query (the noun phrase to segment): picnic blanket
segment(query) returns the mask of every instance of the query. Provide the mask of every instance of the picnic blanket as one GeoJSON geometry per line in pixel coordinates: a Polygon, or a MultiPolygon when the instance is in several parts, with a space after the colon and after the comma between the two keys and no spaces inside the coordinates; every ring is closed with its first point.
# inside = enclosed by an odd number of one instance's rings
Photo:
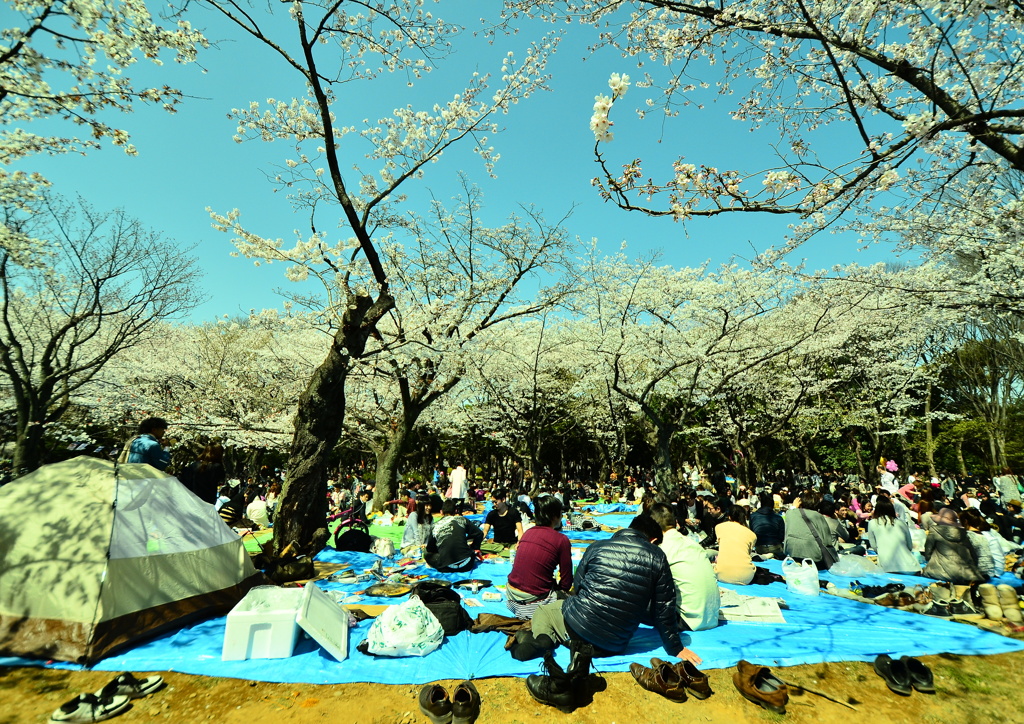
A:
{"type": "MultiPolygon", "coordinates": [[[[871,661],[879,654],[919,656],[946,652],[957,654],[993,654],[1024,650],[1024,643],[963,624],[825,595],[805,596],[789,592],[783,583],[764,586],[725,586],[745,594],[785,599],[785,624],[726,622],[714,629],[684,635],[684,642],[704,659],[703,668],[733,667],[740,658],[766,665],[789,665],[837,661],[871,661]]],[[[370,621],[360,623],[350,631],[348,659],[339,663],[308,639],[300,640],[291,658],[271,660],[220,661],[227,617],[220,617],[191,625],[98,662],[92,669],[106,671],[166,671],[274,682],[421,684],[438,680],[530,675],[538,671],[538,661],[517,662],[504,649],[505,635],[498,633],[472,634],[468,631],[448,638],[439,649],[424,657],[393,659],[363,655],[354,647],[366,637],[370,621]]],[[[651,656],[666,657],[656,631],[642,625],[624,654],[594,660],[598,671],[625,671],[633,661],[646,664],[651,656]]],[[[512,567],[505,559],[494,559],[465,574],[440,574],[424,567],[412,570],[455,581],[466,578],[482,578],[503,586],[512,567]]],[[[317,558],[326,562],[347,563],[355,570],[363,570],[378,559],[374,555],[325,550],[317,558]]],[[[483,602],[479,594],[463,591],[464,596],[480,600],[484,606],[469,608],[471,615],[487,612],[509,615],[503,601],[483,602]]],[[[860,578],[865,583],[903,582],[909,584],[930,582],[920,577],[890,574],[860,578]]],[[[349,592],[364,588],[366,583],[344,585],[322,580],[321,587],[349,592]]],[[[0,665],[39,665],[43,662],[14,658],[0,658],[0,665]]],[[[362,604],[392,604],[403,599],[364,598],[362,604]]],[[[825,573],[821,577],[845,587],[851,580],[825,573]]],[[[561,648],[556,657],[565,666],[568,662],[568,652],[561,648]]],[[[763,565],[780,573],[781,562],[770,561],[763,565]]],[[[58,662],[45,665],[73,669],[82,667],[58,662]]]]}

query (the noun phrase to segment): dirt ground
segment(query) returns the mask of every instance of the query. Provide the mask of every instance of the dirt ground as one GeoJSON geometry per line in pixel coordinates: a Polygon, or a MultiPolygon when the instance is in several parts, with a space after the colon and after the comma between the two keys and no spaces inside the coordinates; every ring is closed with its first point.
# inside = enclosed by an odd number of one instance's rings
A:
{"type": "MultiPolygon", "coordinates": [[[[592,676],[592,703],[568,715],[533,701],[520,678],[497,678],[476,681],[483,703],[478,723],[539,724],[648,724],[672,724],[683,722],[862,724],[913,722],[917,724],[1024,724],[1024,652],[986,657],[944,655],[921,658],[935,673],[938,692],[934,696],[915,693],[906,699],[890,692],[868,663],[855,662],[808,665],[774,669],[783,680],[808,687],[851,705],[855,710],[815,694],[795,692],[785,715],[773,715],[742,699],[731,683],[732,669],[707,671],[716,695],[702,702],[692,698],[678,705],[640,688],[627,672],[592,676]]],[[[112,720],[122,724],[163,721],[184,724],[213,721],[225,724],[338,722],[376,724],[410,724],[429,721],[417,709],[418,686],[278,684],[160,672],[135,672],[163,674],[167,687],[135,703],[131,709],[112,720]]],[[[32,724],[46,722],[51,712],[78,693],[97,690],[113,676],[110,672],[70,671],[35,668],[0,668],[0,724],[32,724]]],[[[450,688],[459,682],[441,682],[450,688]]]]}

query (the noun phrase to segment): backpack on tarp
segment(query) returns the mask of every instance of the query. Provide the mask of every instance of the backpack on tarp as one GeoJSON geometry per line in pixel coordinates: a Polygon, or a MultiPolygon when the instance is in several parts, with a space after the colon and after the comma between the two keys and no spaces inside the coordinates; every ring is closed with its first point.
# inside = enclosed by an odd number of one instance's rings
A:
{"type": "Polygon", "coordinates": [[[420,599],[431,613],[437,618],[441,625],[445,635],[452,636],[470,628],[473,622],[471,618],[461,602],[461,598],[457,592],[440,584],[426,582],[422,582],[415,587],[413,594],[420,599]]]}
{"type": "Polygon", "coordinates": [[[373,538],[365,531],[357,527],[343,529],[339,527],[334,538],[334,546],[337,551],[344,551],[366,553],[370,553],[373,542],[373,538]]]}

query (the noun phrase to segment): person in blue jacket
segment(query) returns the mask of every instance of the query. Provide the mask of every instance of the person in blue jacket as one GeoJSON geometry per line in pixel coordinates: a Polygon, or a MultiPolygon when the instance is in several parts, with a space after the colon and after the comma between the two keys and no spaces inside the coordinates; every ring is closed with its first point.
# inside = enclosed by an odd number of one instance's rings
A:
{"type": "Polygon", "coordinates": [[[167,420],[157,417],[150,417],[141,421],[138,428],[138,435],[131,441],[127,463],[146,463],[162,471],[166,469],[170,462],[170,453],[164,450],[161,443],[168,426],[167,420]]]}

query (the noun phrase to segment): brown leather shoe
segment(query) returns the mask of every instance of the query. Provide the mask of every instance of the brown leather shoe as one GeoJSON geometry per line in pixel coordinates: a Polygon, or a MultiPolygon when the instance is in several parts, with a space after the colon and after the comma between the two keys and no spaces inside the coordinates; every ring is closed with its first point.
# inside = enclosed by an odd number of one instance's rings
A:
{"type": "Polygon", "coordinates": [[[738,664],[733,676],[734,685],[742,696],[752,702],[776,714],[784,714],[789,697],[788,686],[772,674],[768,667],[760,666],[741,660],[738,664]]]}
{"type": "Polygon", "coordinates": [[[682,686],[691,694],[701,700],[706,699],[713,694],[707,675],[699,671],[694,665],[687,661],[681,661],[671,664],[657,658],[651,658],[651,666],[655,668],[661,665],[669,665],[680,678],[682,686]]]}
{"type": "Polygon", "coordinates": [[[629,668],[630,672],[639,684],[646,689],[664,696],[671,701],[680,702],[685,702],[687,698],[686,691],[679,676],[671,666],[663,662],[662,664],[653,668],[649,668],[637,663],[631,663],[629,668]]]}

